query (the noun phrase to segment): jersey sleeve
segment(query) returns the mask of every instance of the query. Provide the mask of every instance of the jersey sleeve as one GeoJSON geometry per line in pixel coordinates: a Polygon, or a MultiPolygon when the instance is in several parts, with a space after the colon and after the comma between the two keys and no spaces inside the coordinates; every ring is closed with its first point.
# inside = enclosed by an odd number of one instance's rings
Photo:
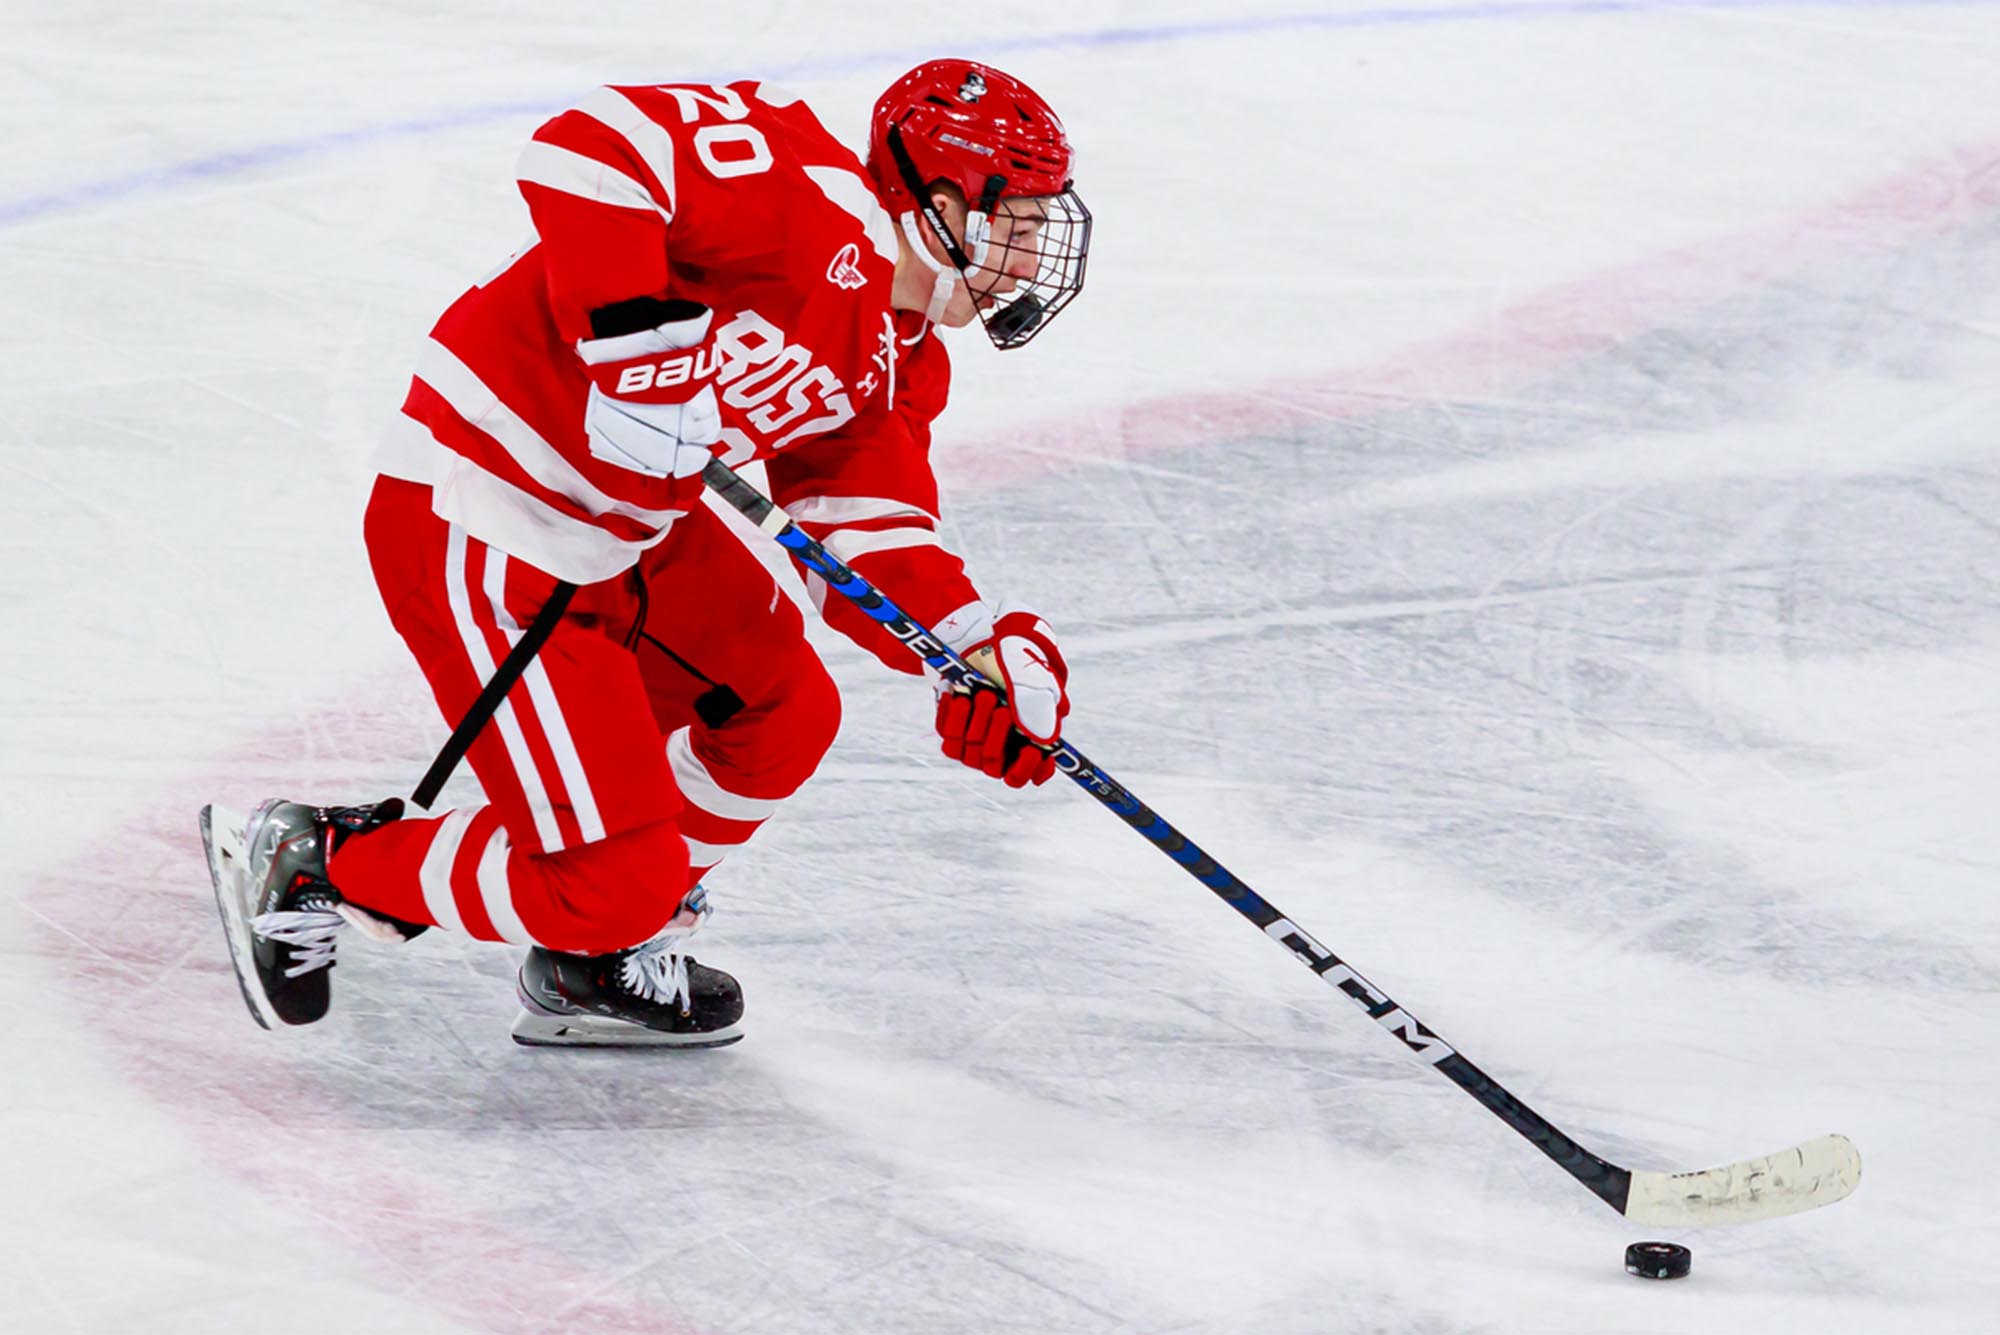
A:
{"type": "Polygon", "coordinates": [[[675,212],[674,145],[670,132],[619,89],[604,86],[542,125],[522,152],[516,176],[540,243],[550,306],[563,339],[571,342],[592,336],[590,312],[636,298],[667,296],[669,232],[675,212]]]}
{"type": "MultiPolygon", "coordinates": [[[[931,426],[948,392],[949,364],[939,340],[928,334],[900,368],[894,409],[868,418],[848,429],[810,440],[771,457],[767,469],[775,501],[811,536],[920,622],[933,627],[981,598],[959,557],[944,546],[938,533],[939,493],[929,458],[931,426]]],[[[897,671],[921,672],[920,662],[880,625],[811,574],[807,589],[828,623],[897,671]]]]}

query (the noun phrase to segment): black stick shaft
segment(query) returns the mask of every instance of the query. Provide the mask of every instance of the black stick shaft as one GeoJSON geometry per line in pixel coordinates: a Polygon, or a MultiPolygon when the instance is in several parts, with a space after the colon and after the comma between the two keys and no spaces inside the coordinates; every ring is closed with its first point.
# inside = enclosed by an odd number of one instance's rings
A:
{"type": "MultiPolygon", "coordinates": [[[[1460,1054],[1443,1039],[1298,926],[1065,740],[1051,752],[1059,770],[1181,867],[1394,1035],[1406,1048],[1440,1072],[1622,1215],[1630,1193],[1631,1172],[1586,1150],[1460,1054]]],[[[807,535],[767,498],[721,462],[710,462],[703,479],[711,489],[907,647],[950,684],[992,687],[989,682],[948,646],[807,535]]]]}
{"type": "Polygon", "coordinates": [[[513,686],[548,639],[576,590],[576,585],[560,580],[520,640],[516,642],[452,733],[413,793],[412,802],[428,811],[446,782],[513,686]]]}

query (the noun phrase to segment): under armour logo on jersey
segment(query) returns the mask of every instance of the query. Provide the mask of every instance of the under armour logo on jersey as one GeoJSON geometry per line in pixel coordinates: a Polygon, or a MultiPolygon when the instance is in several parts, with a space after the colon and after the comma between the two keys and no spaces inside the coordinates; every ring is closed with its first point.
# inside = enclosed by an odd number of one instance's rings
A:
{"type": "Polygon", "coordinates": [[[969,72],[957,95],[959,100],[966,103],[975,103],[987,92],[987,86],[983,76],[977,70],[969,72]]]}
{"type": "Polygon", "coordinates": [[[844,289],[853,290],[863,288],[868,281],[860,266],[861,253],[857,244],[849,243],[837,253],[830,264],[826,276],[829,281],[844,289]]]}

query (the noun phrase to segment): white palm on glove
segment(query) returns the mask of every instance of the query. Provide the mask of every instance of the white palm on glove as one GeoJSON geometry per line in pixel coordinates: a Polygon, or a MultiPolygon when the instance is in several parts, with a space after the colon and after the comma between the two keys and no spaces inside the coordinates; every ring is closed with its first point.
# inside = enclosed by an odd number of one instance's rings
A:
{"type": "Polygon", "coordinates": [[[1016,787],[1044,782],[1054,774],[1054,761],[1045,751],[1059,742],[1062,720],[1069,710],[1066,688],[1068,670],[1047,623],[1034,611],[1008,600],[995,609],[974,603],[944,619],[937,627],[938,636],[1002,690],[1005,703],[996,703],[992,693],[947,691],[940,695],[937,723],[945,754],[1016,787]]]}
{"type": "Polygon", "coordinates": [[[712,384],[719,360],[711,335],[712,311],[683,302],[685,308],[698,311],[634,333],[580,341],[576,347],[592,382],[585,413],[585,427],[592,455],[616,466],[656,477],[691,477],[703,471],[721,434],[719,406],[712,384]]]}

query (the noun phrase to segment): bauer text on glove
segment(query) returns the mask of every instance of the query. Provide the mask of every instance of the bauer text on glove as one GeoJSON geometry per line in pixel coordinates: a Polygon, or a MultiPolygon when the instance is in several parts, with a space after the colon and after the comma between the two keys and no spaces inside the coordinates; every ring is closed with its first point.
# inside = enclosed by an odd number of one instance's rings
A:
{"type": "Polygon", "coordinates": [[[578,341],[576,348],[592,383],[584,419],[591,454],[607,463],[655,477],[697,478],[709,460],[711,447],[720,440],[720,414],[713,383],[718,366],[718,353],[711,331],[712,311],[694,302],[653,302],[659,322],[636,331],[578,341]]]}

